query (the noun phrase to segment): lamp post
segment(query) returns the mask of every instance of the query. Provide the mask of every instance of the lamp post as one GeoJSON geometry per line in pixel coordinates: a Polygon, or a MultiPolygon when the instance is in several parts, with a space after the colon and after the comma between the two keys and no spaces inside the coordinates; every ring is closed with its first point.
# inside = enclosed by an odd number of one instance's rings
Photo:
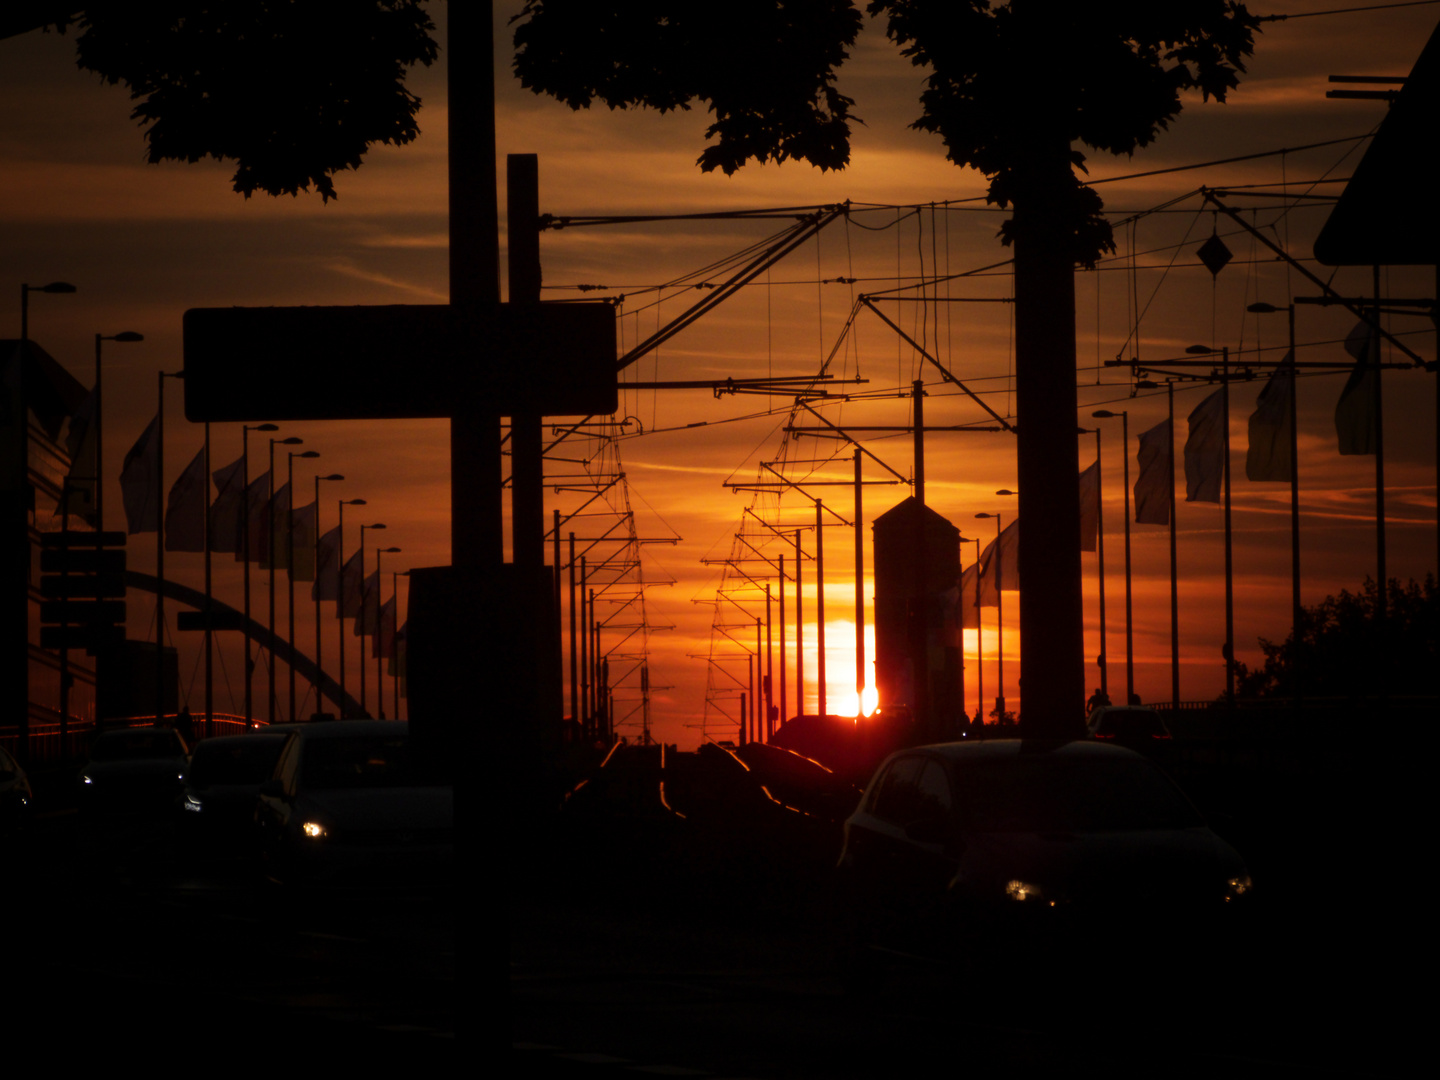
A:
{"type": "MultiPolygon", "coordinates": [[[[290,647],[295,649],[294,540],[293,506],[294,502],[293,467],[295,458],[314,459],[321,455],[316,451],[308,450],[297,453],[288,451],[287,487],[291,493],[286,510],[287,605],[288,627],[287,631],[290,647]]],[[[289,707],[288,716],[291,723],[297,722],[296,707],[296,674],[293,662],[288,665],[288,691],[289,707]]]]}
{"type": "Polygon", "coordinates": [[[159,372],[157,380],[158,392],[157,412],[156,499],[156,573],[157,582],[156,605],[156,642],[157,648],[156,671],[156,704],[155,723],[160,724],[163,718],[164,690],[164,637],[163,633],[164,623],[164,514],[164,383],[166,378],[183,379],[185,375],[184,370],[172,373],[159,372]]]}
{"type": "Polygon", "coordinates": [[[28,298],[30,293],[57,294],[72,294],[77,292],[77,288],[73,284],[57,281],[43,286],[33,286],[26,284],[21,284],[21,339],[23,352],[23,343],[28,342],[28,298]]]}
{"type": "MultiPolygon", "coordinates": [[[[275,533],[276,529],[275,514],[275,500],[278,493],[274,485],[275,445],[303,445],[303,439],[294,436],[283,439],[269,438],[269,469],[271,478],[270,511],[267,517],[267,536],[265,540],[269,573],[268,591],[269,611],[269,635],[270,655],[268,669],[267,717],[269,722],[273,722],[278,708],[278,700],[276,695],[274,642],[275,638],[275,586],[276,566],[275,533]]],[[[293,505],[293,494],[287,486],[287,499],[293,505]]]]}
{"type": "Polygon", "coordinates": [[[344,570],[343,519],[345,506],[367,506],[366,500],[359,498],[338,501],[337,544],[339,564],[337,568],[338,591],[337,596],[337,619],[339,635],[339,679],[341,690],[340,715],[344,719],[344,704],[346,695],[345,662],[344,606],[345,602],[343,570],[344,570]]]}
{"type": "Polygon", "coordinates": [[[1103,511],[1103,463],[1100,428],[1089,429],[1079,428],[1081,434],[1094,433],[1096,440],[1096,489],[1098,588],[1099,636],[1100,647],[1097,661],[1100,671],[1100,692],[1103,699],[1108,702],[1108,659],[1107,636],[1103,511]]]}
{"type": "Polygon", "coordinates": [[[1102,409],[1092,413],[1093,417],[1101,419],[1120,418],[1122,422],[1122,457],[1124,464],[1125,607],[1126,617],[1126,704],[1134,703],[1134,659],[1132,590],[1130,484],[1128,446],[1128,411],[1123,410],[1118,413],[1102,409]]]}
{"type": "MultiPolygon", "coordinates": [[[[1289,411],[1288,418],[1290,441],[1291,530],[1292,576],[1292,631],[1297,642],[1300,638],[1303,613],[1301,598],[1299,511],[1298,488],[1298,440],[1295,338],[1295,304],[1277,305],[1262,302],[1249,305],[1246,311],[1259,314],[1286,312],[1288,317],[1288,350],[1286,358],[1290,365],[1291,390],[1289,396],[1289,411]]],[[[1298,690],[1298,671],[1297,667],[1297,694],[1298,690]]]]}
{"type": "Polygon", "coordinates": [[[392,596],[395,601],[395,629],[393,639],[393,645],[395,652],[395,671],[392,680],[393,702],[393,718],[397,720],[401,719],[400,698],[400,683],[401,679],[400,658],[400,637],[399,633],[401,625],[400,612],[398,601],[398,577],[403,576],[409,576],[409,571],[392,572],[392,596]]]}
{"type": "MultiPolygon", "coordinates": [[[[996,708],[997,724],[1004,718],[1003,644],[1003,593],[1001,588],[1002,578],[1002,553],[999,539],[1002,529],[1002,514],[997,513],[978,513],[974,516],[978,519],[994,519],[996,523],[995,566],[997,602],[997,685],[996,708]]],[[[981,709],[983,713],[983,698],[981,709]]]]}
{"type": "MultiPolygon", "coordinates": [[[[980,590],[979,561],[981,549],[979,539],[959,536],[958,544],[974,543],[976,547],[975,584],[975,594],[972,605],[977,633],[977,710],[974,724],[983,726],[983,631],[980,620],[980,590]]],[[[963,647],[964,612],[966,599],[962,592],[959,598],[961,613],[961,663],[964,664],[963,647]]]]}
{"type": "MultiPolygon", "coordinates": [[[[315,580],[312,590],[314,595],[315,651],[316,680],[315,684],[316,706],[316,713],[323,712],[320,679],[323,674],[322,657],[322,625],[320,603],[320,542],[322,534],[320,512],[320,485],[322,481],[344,481],[344,476],[340,474],[331,474],[323,476],[317,474],[314,478],[316,515],[314,545],[315,580]]],[[[341,549],[337,546],[337,560],[341,549]]],[[[336,569],[338,582],[339,565],[336,569]]]]}
{"type": "Polygon", "coordinates": [[[385,719],[384,712],[383,673],[382,663],[383,659],[380,643],[380,624],[383,606],[380,602],[381,570],[381,554],[386,553],[400,553],[402,549],[393,547],[376,548],[376,601],[377,615],[374,639],[374,647],[376,666],[376,686],[378,719],[385,719]]]}
{"type": "MultiPolygon", "coordinates": [[[[1221,383],[1223,422],[1222,426],[1223,444],[1223,503],[1225,590],[1225,641],[1223,649],[1226,671],[1226,700],[1233,709],[1235,697],[1235,670],[1233,604],[1233,559],[1231,481],[1229,425],[1229,391],[1228,346],[1221,346],[1221,383]]],[[[1203,345],[1194,345],[1186,348],[1187,353],[1198,355],[1213,355],[1215,350],[1203,345]]]]}
{"type": "Polygon", "coordinates": [[[125,331],[114,335],[95,334],[95,367],[93,415],[95,446],[95,479],[94,504],[97,532],[104,532],[103,506],[104,474],[103,463],[103,402],[101,390],[102,384],[102,342],[107,341],[130,343],[144,341],[143,335],[132,331],[125,331]]]}
{"type": "Polygon", "coordinates": [[[368,595],[366,580],[364,555],[365,533],[367,529],[374,531],[386,529],[386,525],[382,523],[360,526],[359,567],[361,598],[361,605],[356,624],[356,632],[360,639],[360,701],[362,718],[369,716],[366,704],[366,671],[363,652],[365,636],[364,632],[365,612],[368,595]]]}
{"type": "MultiPolygon", "coordinates": [[[[248,435],[250,431],[267,432],[279,431],[279,427],[271,422],[254,426],[242,425],[242,470],[243,474],[242,499],[242,546],[243,610],[245,622],[245,719],[247,731],[253,724],[253,695],[251,649],[249,630],[251,615],[250,565],[251,561],[250,538],[251,533],[250,484],[248,465],[248,435]]],[[[273,474],[268,487],[273,490],[273,474]]]]}

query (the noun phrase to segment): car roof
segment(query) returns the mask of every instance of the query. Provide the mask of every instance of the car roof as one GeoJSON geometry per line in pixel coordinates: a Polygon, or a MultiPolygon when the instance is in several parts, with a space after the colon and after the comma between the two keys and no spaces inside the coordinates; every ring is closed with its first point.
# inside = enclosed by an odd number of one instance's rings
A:
{"type": "Polygon", "coordinates": [[[1106,743],[1086,739],[1066,740],[1018,739],[981,739],[948,743],[926,745],[896,752],[892,757],[923,751],[962,764],[974,763],[1027,756],[1074,759],[1131,757],[1142,758],[1132,750],[1106,743]]]}
{"type": "Polygon", "coordinates": [[[391,735],[408,733],[409,721],[399,720],[337,720],[317,722],[297,725],[292,729],[293,736],[307,740],[350,737],[362,735],[391,735]]]}
{"type": "Polygon", "coordinates": [[[214,736],[197,741],[195,749],[198,753],[203,747],[214,747],[223,748],[234,744],[251,743],[261,740],[279,741],[288,736],[288,731],[260,729],[246,734],[221,736],[214,736]]]}

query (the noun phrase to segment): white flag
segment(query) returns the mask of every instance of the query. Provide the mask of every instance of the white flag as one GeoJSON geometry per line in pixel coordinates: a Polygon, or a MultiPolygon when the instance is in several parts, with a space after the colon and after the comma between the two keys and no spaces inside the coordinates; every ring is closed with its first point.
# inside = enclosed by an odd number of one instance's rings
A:
{"type": "Polygon", "coordinates": [[[340,527],[330,529],[320,540],[318,546],[316,571],[311,593],[312,600],[338,600],[341,594],[340,585],[340,527]]]}
{"type": "Polygon", "coordinates": [[[995,590],[1019,591],[1019,569],[1018,530],[1019,522],[1018,517],[1005,527],[998,538],[985,548],[980,558],[981,606],[998,606],[1000,600],[995,590]]]}
{"type": "Polygon", "coordinates": [[[1085,552],[1096,552],[1100,518],[1100,471],[1098,458],[1091,466],[1081,472],[1079,477],[1080,533],[1080,551],[1085,552]]]}
{"type": "Polygon", "coordinates": [[[356,636],[368,636],[376,634],[379,626],[379,599],[380,591],[379,570],[373,572],[365,578],[359,616],[355,621],[353,633],[356,636]]]}
{"type": "Polygon", "coordinates": [[[246,553],[246,544],[248,544],[248,559],[252,562],[259,562],[265,553],[266,524],[268,520],[267,512],[270,496],[270,474],[268,471],[250,482],[244,501],[248,507],[246,530],[236,554],[237,561],[244,561],[246,553]]]}
{"type": "Polygon", "coordinates": [[[229,465],[216,470],[211,474],[216,486],[216,495],[210,507],[210,548],[212,552],[239,552],[242,541],[241,522],[244,487],[244,460],[242,456],[229,465]]]}
{"type": "Polygon", "coordinates": [[[974,629],[980,625],[978,612],[976,606],[980,586],[979,571],[982,564],[978,561],[962,572],[959,582],[959,598],[961,625],[963,629],[974,629]]]}
{"type": "Polygon", "coordinates": [[[1228,420],[1224,406],[1225,393],[1223,388],[1211,394],[1191,412],[1188,419],[1189,433],[1184,449],[1184,459],[1186,479],[1186,502],[1219,502],[1225,462],[1225,426],[1228,420]]]}
{"type": "Polygon", "coordinates": [[[363,549],[358,549],[344,564],[341,577],[340,592],[341,618],[355,618],[360,615],[363,588],[361,565],[363,549]]]}
{"type": "Polygon", "coordinates": [[[1294,399],[1296,371],[1291,353],[1287,353],[1280,365],[1271,374],[1257,399],[1255,412],[1249,418],[1249,438],[1246,461],[1246,476],[1249,481],[1290,481],[1292,470],[1292,451],[1293,434],[1291,414],[1294,399]]]}
{"type": "Polygon", "coordinates": [[[1174,477],[1172,454],[1171,424],[1168,418],[1138,436],[1138,476],[1134,486],[1135,522],[1165,525],[1170,524],[1170,506],[1174,477]]]}
{"type": "Polygon", "coordinates": [[[205,551],[205,531],[208,506],[209,483],[205,467],[205,451],[203,445],[170,490],[165,517],[165,551],[201,552],[205,551]]]}
{"type": "Polygon", "coordinates": [[[264,509],[261,528],[262,536],[268,535],[268,540],[261,540],[267,546],[261,553],[259,560],[261,569],[279,568],[283,569],[289,566],[287,543],[287,532],[291,506],[291,486],[288,482],[277,490],[264,509]]]}
{"type": "Polygon", "coordinates": [[[1335,421],[1341,455],[1374,455],[1377,451],[1375,405],[1378,388],[1378,370],[1373,364],[1377,358],[1379,339],[1370,324],[1362,321],[1349,333],[1344,348],[1356,361],[1336,406],[1335,421]]]}
{"type": "Polygon", "coordinates": [[[316,534],[318,518],[318,505],[314,501],[307,506],[294,510],[292,516],[291,546],[293,551],[293,564],[290,570],[291,578],[296,581],[310,582],[316,579],[316,534]]]}
{"type": "Polygon", "coordinates": [[[96,442],[94,421],[97,399],[92,390],[71,417],[66,438],[66,448],[71,461],[65,481],[62,504],[58,512],[78,516],[94,527],[97,523],[95,508],[96,476],[96,442]]]}
{"type": "Polygon", "coordinates": [[[158,413],[124,457],[120,478],[123,505],[127,521],[127,533],[134,534],[158,530],[160,480],[159,475],[159,417],[158,413]]]}

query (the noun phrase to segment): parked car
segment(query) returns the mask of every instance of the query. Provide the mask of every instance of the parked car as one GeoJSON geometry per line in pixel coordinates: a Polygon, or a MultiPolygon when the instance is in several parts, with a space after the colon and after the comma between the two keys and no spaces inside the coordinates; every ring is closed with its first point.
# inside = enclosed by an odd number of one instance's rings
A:
{"type": "Polygon", "coordinates": [[[146,726],[108,730],[96,736],[90,746],[88,760],[79,772],[79,806],[83,813],[103,808],[162,811],[170,807],[179,791],[190,752],[183,738],[173,728],[146,726]]]}
{"type": "Polygon", "coordinates": [[[1126,705],[1122,706],[1100,706],[1091,711],[1087,721],[1087,732],[1092,738],[1117,741],[1120,745],[1142,744],[1155,740],[1169,740],[1171,735],[1159,712],[1155,709],[1143,706],[1126,705]]]}
{"type": "Polygon", "coordinates": [[[453,863],[453,787],[422,777],[412,765],[408,722],[354,720],[301,725],[288,736],[272,778],[260,785],[254,816],[267,876],[282,883],[302,885],[355,885],[403,888],[440,886],[448,883],[453,863]]]}
{"type": "Polygon", "coordinates": [[[846,980],[853,990],[863,988],[882,968],[882,948],[1021,972],[1032,958],[1052,962],[1073,949],[1095,949],[1100,963],[1076,965],[1075,970],[1102,969],[1108,956],[1165,948],[1170,953],[1203,949],[1207,930],[1224,928],[1227,909],[1248,904],[1254,890],[1247,868],[1237,852],[1210,830],[1189,800],[1155,763],[1125,748],[1092,741],[991,740],[920,747],[893,754],[882,763],[847,823],[839,871],[847,934],[842,957],[846,980]]]}
{"type": "Polygon", "coordinates": [[[252,834],[256,801],[261,784],[271,777],[287,738],[287,731],[263,729],[253,733],[204,739],[196,746],[185,772],[182,791],[176,803],[179,827],[187,841],[207,843],[230,843],[246,839],[252,834]]]}
{"type": "Polygon", "coordinates": [[[4,748],[0,746],[0,834],[22,827],[28,822],[33,809],[34,796],[29,780],[23,768],[4,748]]]}

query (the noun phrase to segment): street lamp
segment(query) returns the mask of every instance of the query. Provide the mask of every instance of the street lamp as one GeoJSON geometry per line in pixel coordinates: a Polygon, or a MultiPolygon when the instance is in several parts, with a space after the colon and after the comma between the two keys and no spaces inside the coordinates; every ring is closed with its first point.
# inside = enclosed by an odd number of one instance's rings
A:
{"type": "Polygon", "coordinates": [[[398,577],[403,576],[409,577],[409,571],[392,572],[392,595],[395,600],[395,627],[393,639],[393,645],[395,652],[395,669],[392,681],[393,703],[393,718],[397,720],[401,719],[400,698],[401,664],[400,647],[400,632],[401,624],[398,600],[398,577]]]}
{"type": "Polygon", "coordinates": [[[103,464],[103,404],[101,391],[102,383],[102,341],[112,341],[123,343],[142,342],[144,336],[134,331],[125,331],[114,335],[95,334],[95,375],[93,392],[94,398],[93,407],[94,411],[93,420],[95,443],[95,475],[94,504],[97,532],[104,532],[103,507],[104,473],[103,464]]]}
{"type": "MultiPolygon", "coordinates": [[[[976,547],[975,594],[973,604],[977,635],[977,709],[974,724],[983,727],[983,628],[981,620],[980,591],[981,585],[979,564],[981,552],[981,542],[979,538],[966,538],[962,536],[957,538],[959,544],[974,543],[976,547]]],[[[962,608],[961,624],[963,641],[963,606],[966,600],[962,594],[960,601],[962,608]]]]}
{"type": "Polygon", "coordinates": [[[366,500],[359,498],[354,499],[338,501],[337,545],[339,565],[337,567],[337,617],[339,636],[339,679],[341,691],[340,714],[344,719],[345,711],[346,684],[345,677],[345,659],[344,608],[345,604],[344,585],[344,569],[343,518],[345,506],[367,506],[366,500]]]}
{"type": "MultiPolygon", "coordinates": [[[[365,533],[367,529],[374,531],[386,529],[386,525],[382,523],[360,526],[359,569],[361,597],[361,605],[356,624],[356,633],[360,638],[360,672],[361,676],[360,689],[361,717],[368,717],[368,711],[366,707],[366,672],[363,653],[365,636],[364,631],[368,593],[366,586],[366,580],[364,554],[365,533]]],[[[377,602],[378,600],[378,576],[377,578],[377,602]]]]}
{"type": "Polygon", "coordinates": [[[1100,648],[1097,661],[1100,671],[1100,697],[1103,702],[1108,703],[1108,662],[1104,543],[1103,506],[1103,461],[1100,429],[1086,429],[1078,428],[1078,434],[1094,434],[1096,438],[1096,495],[1099,633],[1100,648]]]}
{"type": "Polygon", "coordinates": [[[373,646],[375,654],[377,676],[376,677],[377,709],[380,719],[385,719],[383,707],[384,703],[382,659],[380,644],[380,626],[382,614],[379,592],[382,579],[381,574],[381,554],[386,553],[400,553],[402,549],[393,547],[376,548],[376,600],[377,616],[373,646]]]}
{"type": "MultiPolygon", "coordinates": [[[[275,574],[276,568],[275,533],[276,529],[275,512],[275,502],[278,491],[274,490],[275,445],[302,445],[304,440],[293,436],[282,439],[269,438],[270,450],[269,464],[271,480],[266,545],[268,568],[270,572],[268,587],[270,659],[268,669],[268,687],[267,714],[270,722],[274,722],[278,706],[275,683],[275,574]]],[[[293,506],[293,493],[287,485],[287,500],[293,506]]]]}
{"type": "MultiPolygon", "coordinates": [[[[1246,311],[1259,314],[1286,312],[1288,316],[1288,340],[1289,348],[1282,366],[1288,361],[1290,368],[1291,387],[1289,397],[1291,516],[1292,580],[1292,618],[1293,634],[1296,641],[1300,640],[1303,617],[1300,588],[1300,551],[1298,477],[1298,437],[1295,353],[1295,304],[1276,306],[1262,301],[1248,306],[1246,311]]],[[[1297,666],[1296,692],[1298,697],[1299,687],[1297,666]]]]}
{"type": "MultiPolygon", "coordinates": [[[[1233,568],[1231,483],[1229,421],[1229,391],[1228,346],[1222,346],[1221,386],[1223,419],[1222,427],[1223,445],[1223,497],[1225,588],[1225,643],[1223,648],[1226,670],[1227,703],[1233,708],[1235,696],[1235,671],[1233,605],[1233,568]]],[[[1203,345],[1193,345],[1185,349],[1187,353],[1198,355],[1214,355],[1215,350],[1203,345]]]]}
{"type": "MultiPolygon", "coordinates": [[[[250,481],[248,467],[248,435],[250,431],[267,432],[279,431],[279,427],[271,422],[258,425],[242,425],[242,534],[241,538],[243,577],[243,611],[245,622],[245,718],[247,731],[253,724],[253,703],[251,646],[250,635],[251,612],[250,567],[251,560],[250,539],[251,532],[250,481]]],[[[266,488],[273,489],[273,476],[269,476],[266,488]]]]}
{"type": "Polygon", "coordinates": [[[1128,447],[1128,411],[1123,410],[1118,413],[1102,409],[1091,413],[1094,418],[1103,419],[1122,418],[1122,457],[1124,464],[1124,500],[1126,644],[1127,704],[1134,703],[1134,659],[1132,589],[1130,483],[1128,447]]]}
{"type": "Polygon", "coordinates": [[[56,281],[43,286],[33,286],[26,284],[21,284],[21,337],[23,354],[23,344],[28,341],[28,298],[30,293],[35,292],[49,294],[72,294],[77,292],[77,288],[72,284],[56,281]]]}
{"type": "MultiPolygon", "coordinates": [[[[316,677],[314,685],[316,700],[316,713],[323,712],[321,685],[321,678],[323,674],[322,657],[322,644],[320,599],[321,595],[320,564],[321,519],[320,514],[320,485],[322,481],[344,481],[344,476],[340,474],[321,476],[317,474],[314,478],[315,494],[315,525],[314,548],[315,579],[312,588],[315,610],[315,657],[316,677]]],[[[340,550],[337,544],[337,559],[340,550]]]]}
{"type": "Polygon", "coordinates": [[[997,684],[996,709],[997,723],[1003,722],[1005,711],[1003,664],[1003,593],[1002,588],[1003,578],[1002,551],[1000,541],[1002,526],[1002,514],[996,513],[978,513],[974,516],[978,519],[994,519],[996,523],[995,562],[997,605],[997,684]]]}
{"type": "MultiPolygon", "coordinates": [[[[292,650],[296,648],[295,637],[294,557],[293,516],[294,493],[293,484],[293,463],[296,458],[315,459],[321,455],[316,451],[308,450],[297,453],[288,451],[288,464],[287,485],[291,493],[286,510],[286,531],[288,642],[292,650]]],[[[289,685],[289,718],[292,723],[297,721],[296,710],[296,677],[292,654],[292,662],[288,665],[289,685]]]]}

